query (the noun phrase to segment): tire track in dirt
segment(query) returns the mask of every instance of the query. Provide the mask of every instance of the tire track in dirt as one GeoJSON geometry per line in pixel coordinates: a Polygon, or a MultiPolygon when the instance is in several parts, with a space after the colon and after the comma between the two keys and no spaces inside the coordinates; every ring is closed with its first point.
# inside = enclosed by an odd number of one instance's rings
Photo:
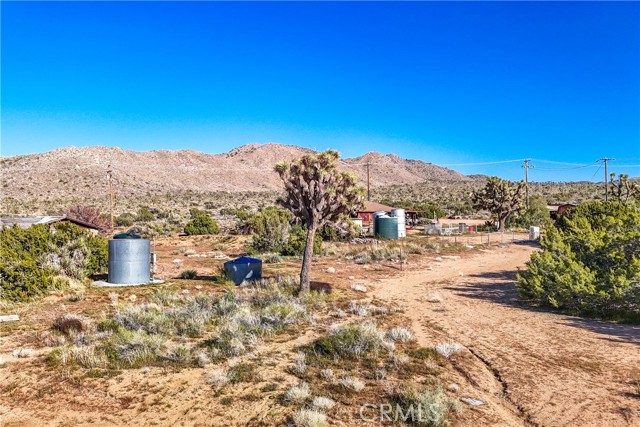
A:
{"type": "Polygon", "coordinates": [[[467,346],[500,388],[507,387],[502,398],[489,403],[502,405],[521,417],[521,422],[542,426],[640,426],[640,407],[631,381],[640,377],[640,327],[588,320],[534,309],[519,303],[513,286],[516,268],[524,266],[535,248],[519,245],[512,245],[460,258],[432,262],[428,269],[406,272],[398,277],[370,283],[375,297],[400,304],[412,322],[421,345],[433,345],[440,339],[454,339],[467,346]],[[442,295],[442,302],[429,302],[430,296],[436,294],[442,295]]]}

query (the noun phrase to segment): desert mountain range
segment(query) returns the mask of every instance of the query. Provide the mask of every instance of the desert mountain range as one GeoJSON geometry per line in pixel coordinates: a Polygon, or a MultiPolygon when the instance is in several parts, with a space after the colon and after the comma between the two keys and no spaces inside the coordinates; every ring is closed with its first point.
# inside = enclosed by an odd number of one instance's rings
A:
{"type": "MultiPolygon", "coordinates": [[[[134,195],[159,194],[192,190],[199,192],[222,191],[269,191],[282,189],[282,183],[272,167],[280,160],[290,160],[313,151],[296,146],[271,143],[245,145],[222,154],[208,154],[191,150],[163,150],[138,152],[114,147],[97,146],[87,147],[67,147],[40,154],[33,154],[1,158],[0,163],[3,185],[2,192],[5,197],[54,198],[65,195],[80,197],[91,197],[105,188],[107,166],[111,164],[117,192],[134,195]]],[[[340,168],[356,172],[361,182],[366,183],[366,170],[365,163],[370,162],[371,186],[376,187],[400,184],[413,184],[426,181],[459,182],[473,179],[452,170],[418,160],[404,159],[392,154],[384,155],[373,151],[359,157],[341,159],[340,168]]]]}

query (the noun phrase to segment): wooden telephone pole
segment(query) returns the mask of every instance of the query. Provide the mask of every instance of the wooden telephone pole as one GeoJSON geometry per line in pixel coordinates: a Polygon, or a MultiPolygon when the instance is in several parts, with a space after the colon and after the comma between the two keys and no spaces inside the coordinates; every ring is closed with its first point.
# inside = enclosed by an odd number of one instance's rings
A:
{"type": "Polygon", "coordinates": [[[370,168],[371,164],[372,163],[368,162],[364,164],[367,170],[367,200],[370,201],[370,168]]]}
{"type": "Polygon", "coordinates": [[[607,162],[609,161],[616,160],[613,158],[601,158],[600,161],[603,161],[604,165],[604,169],[605,187],[605,201],[608,201],[608,182],[609,178],[608,173],[608,167],[607,162]]]}
{"type": "Polygon", "coordinates": [[[113,234],[114,230],[114,225],[113,202],[113,194],[112,175],[112,171],[110,163],[108,166],[107,175],[108,182],[109,188],[109,200],[110,222],[110,234],[113,234]]]}
{"type": "Polygon", "coordinates": [[[526,208],[530,207],[529,206],[529,198],[528,177],[528,170],[533,167],[530,163],[531,159],[527,159],[523,160],[524,163],[522,167],[525,169],[525,190],[526,208]]]}

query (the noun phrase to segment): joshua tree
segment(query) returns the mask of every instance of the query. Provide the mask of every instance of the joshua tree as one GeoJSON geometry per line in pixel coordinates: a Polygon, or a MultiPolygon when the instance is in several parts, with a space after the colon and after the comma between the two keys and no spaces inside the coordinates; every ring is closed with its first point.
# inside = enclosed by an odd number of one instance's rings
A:
{"type": "Polygon", "coordinates": [[[508,217],[522,208],[522,192],[525,187],[524,182],[515,183],[507,180],[503,180],[497,177],[489,177],[486,185],[483,189],[474,192],[472,197],[475,208],[488,210],[497,219],[499,231],[504,231],[505,223],[508,217]]]}
{"type": "Polygon", "coordinates": [[[361,206],[364,195],[364,189],[356,185],[357,179],[354,174],[338,171],[336,165],[339,155],[338,151],[328,150],[323,153],[305,155],[289,164],[283,161],[274,166],[284,183],[286,195],[278,199],[278,203],[291,211],[294,217],[300,219],[307,229],[306,242],[300,276],[300,291],[306,291],[310,289],[310,271],[313,252],[313,244],[316,231],[326,223],[337,219],[343,214],[350,213],[361,206]]]}
{"type": "Polygon", "coordinates": [[[616,173],[610,173],[612,189],[611,187],[612,196],[616,198],[618,202],[622,203],[626,203],[630,197],[635,198],[640,197],[640,186],[635,181],[630,181],[627,174],[620,174],[617,181],[615,181],[616,173]]]}

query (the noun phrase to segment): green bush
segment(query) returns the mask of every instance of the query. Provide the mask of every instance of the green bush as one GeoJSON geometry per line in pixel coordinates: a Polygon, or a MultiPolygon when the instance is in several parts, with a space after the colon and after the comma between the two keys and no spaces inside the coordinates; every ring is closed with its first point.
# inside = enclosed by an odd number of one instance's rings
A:
{"type": "Polygon", "coordinates": [[[518,274],[518,291],[521,297],[534,303],[572,311],[581,314],[612,318],[622,317],[631,320],[640,320],[640,226],[640,212],[628,206],[617,203],[588,202],[576,207],[558,220],[555,227],[550,228],[542,241],[542,252],[533,254],[526,270],[518,274]]]}
{"type": "Polygon", "coordinates": [[[247,222],[253,233],[252,248],[259,252],[281,252],[284,248],[289,238],[289,234],[291,215],[289,211],[275,207],[268,207],[250,217],[247,222]]]}
{"type": "MultiPolygon", "coordinates": [[[[282,255],[297,256],[301,256],[304,252],[307,230],[297,225],[291,227],[287,242],[282,251],[282,255]]],[[[321,254],[322,248],[322,238],[317,233],[314,240],[313,254],[317,255],[321,254]]]]}
{"type": "Polygon", "coordinates": [[[108,252],[106,239],[98,235],[94,235],[72,223],[58,223],[50,228],[45,225],[35,225],[25,230],[16,227],[0,229],[0,298],[12,301],[27,301],[45,294],[61,282],[53,277],[60,274],[79,279],[106,271],[108,260],[108,252]]]}
{"type": "Polygon", "coordinates": [[[191,209],[191,219],[186,225],[184,230],[187,235],[202,235],[219,234],[219,227],[216,221],[207,212],[196,209],[191,209]]]}
{"type": "Polygon", "coordinates": [[[530,197],[529,207],[525,209],[516,216],[509,217],[507,220],[507,227],[514,227],[527,228],[531,226],[537,226],[545,228],[550,228],[553,224],[545,201],[537,195],[530,197]]]}
{"type": "Polygon", "coordinates": [[[189,270],[185,270],[180,273],[180,278],[183,279],[195,279],[197,276],[197,271],[193,269],[187,269],[189,270]]]}

